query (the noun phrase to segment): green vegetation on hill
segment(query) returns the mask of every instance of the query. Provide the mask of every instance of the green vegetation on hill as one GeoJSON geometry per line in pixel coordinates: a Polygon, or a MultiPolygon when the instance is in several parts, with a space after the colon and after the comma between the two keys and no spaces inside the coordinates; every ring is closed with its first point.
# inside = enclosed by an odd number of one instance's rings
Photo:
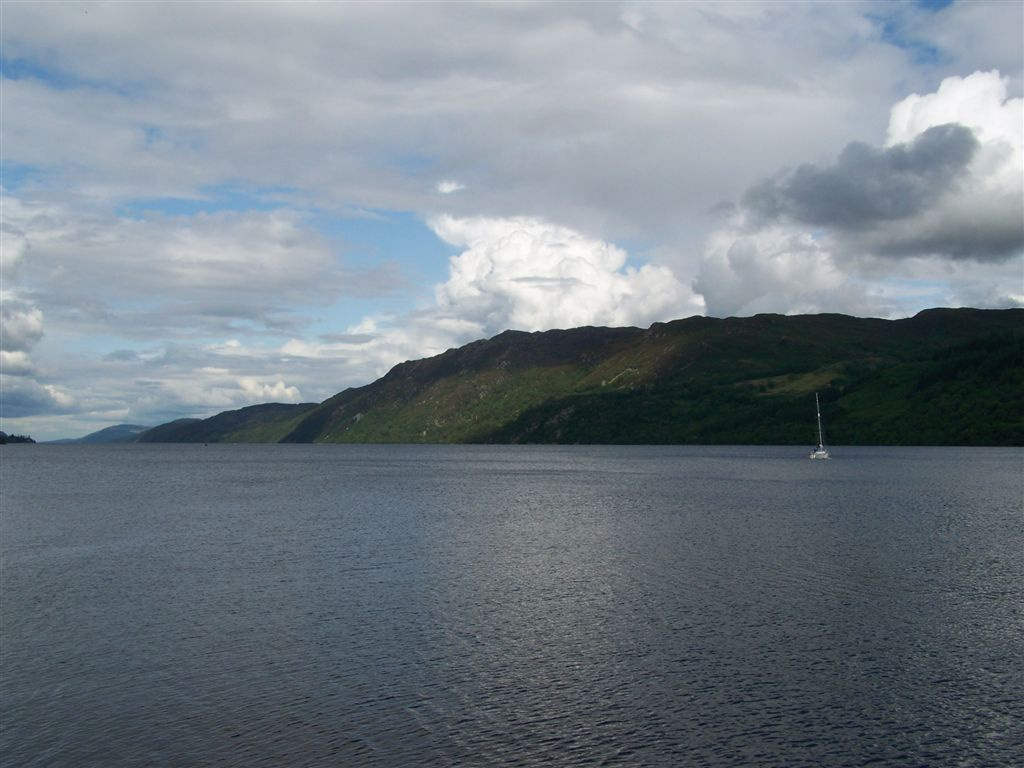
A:
{"type": "Polygon", "coordinates": [[[146,432],[143,441],[427,442],[689,443],[698,444],[814,444],[814,392],[820,393],[829,441],[836,444],[1024,445],[1024,310],[929,310],[906,320],[891,321],[834,315],[794,316],[764,315],[723,319],[697,317],[654,325],[650,328],[582,328],[533,333],[511,331],[426,359],[402,363],[371,385],[345,390],[319,405],[256,406],[198,421],[176,422],[146,432]]]}
{"type": "Polygon", "coordinates": [[[830,438],[836,443],[1024,444],[1022,397],[1024,313],[1020,311],[932,310],[906,320],[890,321],[831,315],[715,319],[698,317],[636,329],[585,328],[532,334],[511,332],[427,359],[400,364],[376,383],[337,394],[304,417],[286,441],[368,442],[752,443],[814,444],[813,394],[820,391],[830,438]]]}
{"type": "Polygon", "coordinates": [[[139,437],[138,442],[204,442],[203,438],[199,438],[190,433],[193,427],[198,427],[204,420],[196,418],[182,418],[154,427],[139,437]]]}
{"type": "Polygon", "coordinates": [[[140,435],[139,442],[152,443],[183,442],[193,443],[206,442],[246,443],[277,442],[291,432],[302,417],[317,406],[313,403],[294,405],[290,404],[270,403],[224,412],[206,419],[180,419],[151,429],[140,435]]]}

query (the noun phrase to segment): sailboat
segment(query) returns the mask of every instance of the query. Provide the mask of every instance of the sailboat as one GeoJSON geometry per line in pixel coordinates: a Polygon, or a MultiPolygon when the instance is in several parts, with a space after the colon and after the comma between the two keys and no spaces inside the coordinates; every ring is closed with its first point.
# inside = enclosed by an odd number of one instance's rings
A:
{"type": "Polygon", "coordinates": [[[809,459],[830,459],[830,455],[824,440],[820,409],[819,394],[815,393],[818,433],[818,445],[809,455],[809,459]]]}

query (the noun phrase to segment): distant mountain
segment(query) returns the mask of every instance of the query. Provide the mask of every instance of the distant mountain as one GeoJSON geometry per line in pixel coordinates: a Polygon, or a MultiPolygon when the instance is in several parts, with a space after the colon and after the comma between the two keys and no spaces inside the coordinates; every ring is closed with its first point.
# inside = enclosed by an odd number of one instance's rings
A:
{"type": "Polygon", "coordinates": [[[722,319],[695,317],[639,328],[582,328],[532,333],[509,331],[430,358],[402,363],[376,382],[341,392],[320,404],[255,406],[201,420],[182,420],[150,429],[141,442],[402,442],[776,444],[815,444],[814,393],[820,393],[828,441],[846,444],[1024,445],[1024,310],[933,309],[896,322],[831,314],[796,316],[767,315],[722,319]]]}
{"type": "Polygon", "coordinates": [[[129,443],[137,442],[142,434],[151,427],[127,424],[121,424],[102,429],[80,438],[76,438],[48,441],[51,444],[96,444],[129,443]]]}
{"type": "Polygon", "coordinates": [[[183,442],[187,443],[210,442],[277,442],[290,433],[305,414],[317,407],[316,403],[296,404],[270,403],[224,412],[205,419],[181,419],[152,428],[140,436],[139,442],[154,443],[183,442]]]}
{"type": "Polygon", "coordinates": [[[183,418],[153,427],[144,435],[140,437],[138,442],[196,442],[196,440],[182,439],[187,438],[189,428],[199,424],[204,420],[197,418],[183,418]]]}

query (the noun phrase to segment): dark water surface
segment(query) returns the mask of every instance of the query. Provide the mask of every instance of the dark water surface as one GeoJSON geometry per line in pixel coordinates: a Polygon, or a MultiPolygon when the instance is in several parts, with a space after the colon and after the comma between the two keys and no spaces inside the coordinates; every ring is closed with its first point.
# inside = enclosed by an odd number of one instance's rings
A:
{"type": "Polygon", "coordinates": [[[810,462],[799,448],[293,446],[210,446],[10,446],[2,447],[0,761],[5,766],[328,766],[567,765],[1024,766],[1024,454],[1018,449],[835,449],[832,462],[810,462]]]}

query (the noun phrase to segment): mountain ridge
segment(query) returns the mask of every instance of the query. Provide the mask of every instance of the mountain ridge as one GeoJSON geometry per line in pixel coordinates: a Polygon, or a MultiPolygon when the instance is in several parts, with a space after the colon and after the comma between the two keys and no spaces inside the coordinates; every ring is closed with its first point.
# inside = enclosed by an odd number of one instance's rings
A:
{"type": "Polygon", "coordinates": [[[1024,311],[934,308],[897,321],[837,314],[795,315],[762,314],[743,318],[693,317],[655,323],[646,329],[586,327],[535,332],[511,330],[426,358],[399,363],[373,383],[345,389],[320,403],[256,405],[202,419],[180,420],[145,431],[139,442],[365,442],[814,444],[813,394],[819,392],[831,442],[854,444],[1023,445],[1024,436],[1024,311]]]}
{"type": "Polygon", "coordinates": [[[317,406],[317,403],[290,404],[275,403],[266,403],[223,412],[205,419],[179,419],[153,428],[140,435],[140,443],[177,442],[193,443],[204,442],[278,442],[281,436],[290,430],[294,422],[306,412],[317,406]]]}
{"type": "Polygon", "coordinates": [[[570,442],[809,443],[806,398],[821,388],[835,438],[850,442],[907,443],[918,439],[935,444],[1019,444],[1022,440],[1020,402],[1012,387],[1023,383],[1021,345],[1024,310],[934,309],[897,321],[832,314],[787,316],[766,314],[745,318],[692,317],[639,328],[582,328],[531,333],[508,331],[429,358],[401,363],[372,384],[339,392],[306,415],[283,442],[570,442]],[[940,390],[927,392],[930,411],[914,405],[916,381],[941,363],[930,358],[977,338],[1009,333],[999,344],[1008,360],[998,381],[982,382],[982,391],[950,394],[952,385],[944,379],[931,377],[940,390]],[[973,431],[965,405],[988,397],[1012,410],[1009,429],[991,425],[973,431]],[[893,419],[902,412],[909,420],[903,433],[873,427],[867,420],[874,411],[893,419]],[[872,378],[895,376],[890,394],[872,378]],[[856,406],[865,417],[847,413],[840,405],[856,406]]]}
{"type": "Polygon", "coordinates": [[[104,444],[137,442],[142,434],[152,427],[130,424],[118,424],[101,429],[79,438],[69,438],[47,441],[47,444],[104,444]]]}

